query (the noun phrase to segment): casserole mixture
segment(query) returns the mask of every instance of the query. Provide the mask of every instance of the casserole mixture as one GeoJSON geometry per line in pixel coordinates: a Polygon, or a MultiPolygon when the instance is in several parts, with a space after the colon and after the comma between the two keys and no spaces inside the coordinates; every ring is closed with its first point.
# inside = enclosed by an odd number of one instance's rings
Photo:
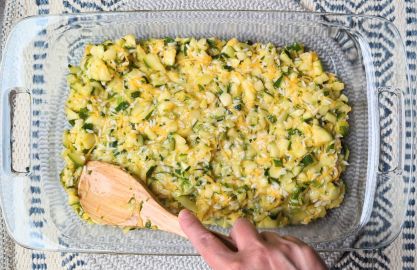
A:
{"type": "Polygon", "coordinates": [[[70,91],[66,105],[66,115],[71,126],[63,136],[65,167],[61,174],[61,180],[69,195],[69,202],[82,218],[90,220],[80,206],[77,194],[77,183],[83,166],[87,160],[99,160],[119,165],[145,183],[165,207],[174,213],[185,207],[193,211],[203,223],[229,226],[239,217],[246,217],[260,227],[276,227],[288,224],[305,224],[326,214],[326,210],[340,206],[346,187],[340,177],[347,164],[349,150],[341,143],[348,130],[348,114],[351,109],[343,92],[344,84],[333,74],[324,71],[317,53],[305,50],[303,45],[295,43],[282,49],[269,44],[242,42],[234,38],[227,41],[214,38],[178,38],[152,39],[137,41],[134,36],[128,35],[118,40],[86,46],[84,55],[79,66],[69,66],[68,82],[70,91]]]}

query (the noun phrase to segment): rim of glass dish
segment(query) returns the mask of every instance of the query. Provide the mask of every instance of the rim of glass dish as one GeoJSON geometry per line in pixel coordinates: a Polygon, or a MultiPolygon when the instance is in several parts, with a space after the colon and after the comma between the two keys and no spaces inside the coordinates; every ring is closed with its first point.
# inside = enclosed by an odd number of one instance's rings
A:
{"type": "MultiPolygon", "coordinates": [[[[260,13],[277,13],[300,14],[304,14],[316,16],[331,16],[363,18],[373,20],[377,20],[388,24],[394,32],[394,34],[401,41],[400,48],[402,56],[405,58],[406,52],[403,39],[398,29],[392,21],[380,16],[361,14],[352,14],[332,12],[300,11],[269,9],[163,9],[157,10],[147,9],[139,10],[119,11],[87,12],[77,13],[52,14],[34,15],[25,17],[18,20],[14,23],[4,43],[2,54],[4,56],[9,42],[13,32],[16,30],[16,26],[24,22],[39,19],[57,18],[118,15],[122,14],[159,13],[189,12],[193,13],[204,12],[237,12],[260,13]]],[[[112,250],[96,249],[74,248],[43,248],[33,247],[19,241],[15,237],[12,233],[8,223],[5,218],[4,209],[2,199],[0,199],[0,208],[2,211],[2,217],[5,221],[6,230],[15,243],[25,248],[32,250],[59,252],[68,252],[91,253],[103,254],[126,255],[164,256],[201,256],[197,253],[152,253],[128,252],[112,250]]],[[[325,253],[330,252],[345,251],[374,250],[383,248],[391,244],[400,234],[405,223],[407,207],[410,193],[411,181],[406,184],[407,191],[404,194],[405,207],[401,217],[402,217],[401,223],[398,230],[387,241],[372,247],[348,247],[344,246],[331,249],[329,248],[317,248],[317,251],[325,253]]],[[[408,66],[405,61],[404,65],[406,76],[404,79],[406,84],[406,88],[410,89],[410,80],[409,82],[410,71],[408,66]]],[[[335,26],[343,28],[349,28],[333,22],[323,21],[327,26],[335,26]]],[[[3,76],[4,64],[4,57],[1,57],[0,66],[0,75],[3,76]]],[[[412,172],[411,165],[409,171],[403,168],[403,172],[409,177],[412,172]]],[[[360,224],[359,228],[352,229],[352,233],[357,231],[365,224],[360,224]]],[[[415,146],[411,143],[410,151],[413,153],[415,146]]],[[[411,124],[412,134],[415,128],[411,124]]],[[[312,244],[320,244],[320,242],[312,242],[312,244]]],[[[411,103],[408,107],[412,108],[414,107],[411,103]]],[[[2,118],[4,112],[0,112],[2,118]]],[[[2,140],[0,140],[0,146],[2,146],[2,140]]],[[[2,132],[0,138],[4,137],[2,132]]],[[[0,169],[5,173],[4,168],[0,169]]],[[[336,241],[341,241],[341,239],[336,239],[336,241]]],[[[321,242],[325,244],[329,242],[321,242]]]]}

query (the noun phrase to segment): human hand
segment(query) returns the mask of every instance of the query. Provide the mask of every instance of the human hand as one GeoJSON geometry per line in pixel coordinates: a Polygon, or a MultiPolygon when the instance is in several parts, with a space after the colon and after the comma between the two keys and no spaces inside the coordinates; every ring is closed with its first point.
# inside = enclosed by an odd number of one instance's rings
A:
{"type": "Polygon", "coordinates": [[[287,236],[280,237],[277,233],[265,232],[258,233],[255,227],[248,221],[244,219],[238,219],[232,229],[230,235],[231,239],[235,244],[237,251],[234,251],[229,248],[217,237],[203,226],[197,218],[189,210],[182,210],[179,215],[179,221],[182,229],[198,252],[199,252],[211,268],[218,270],[233,269],[240,270],[287,270],[291,269],[306,270],[322,270],[327,268],[325,264],[317,253],[313,249],[303,242],[295,237],[287,236]]]}

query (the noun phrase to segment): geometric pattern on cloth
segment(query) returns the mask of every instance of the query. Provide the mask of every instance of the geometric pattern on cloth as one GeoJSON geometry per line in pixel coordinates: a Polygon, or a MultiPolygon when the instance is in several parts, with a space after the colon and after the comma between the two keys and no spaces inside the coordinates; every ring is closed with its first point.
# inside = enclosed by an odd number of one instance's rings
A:
{"type": "MultiPolygon", "coordinates": [[[[406,46],[407,65],[412,75],[409,77],[411,88],[407,90],[414,95],[413,101],[415,105],[416,85],[416,65],[417,61],[416,57],[417,47],[417,6],[415,0],[397,1],[388,0],[378,1],[350,1],[328,0],[321,1],[313,0],[302,1],[309,9],[322,12],[333,12],[363,14],[380,16],[394,22],[399,30],[406,46]]],[[[415,153],[409,153],[414,160],[412,170],[413,174],[412,178],[406,180],[412,182],[404,226],[402,231],[398,238],[390,245],[382,250],[372,251],[346,252],[338,263],[332,267],[335,269],[398,269],[409,270],[416,269],[417,265],[416,260],[416,246],[415,248],[417,227],[415,226],[416,216],[416,183],[415,174],[416,170],[415,163],[415,153]]],[[[384,52],[379,57],[380,63],[378,68],[385,71],[377,75],[379,81],[383,81],[385,76],[389,73],[389,63],[384,63],[384,52]]],[[[378,44],[389,53],[389,41],[383,44],[378,44]]],[[[416,133],[408,135],[413,137],[415,143],[416,133]]],[[[373,237],[364,235],[364,241],[368,237],[373,237]]],[[[414,118],[417,112],[412,111],[414,118]]],[[[372,30],[368,34],[373,35],[372,30]]]]}
{"type": "MultiPolygon", "coordinates": [[[[417,29],[416,4],[414,0],[406,0],[402,2],[394,0],[369,1],[363,0],[358,1],[330,0],[304,0],[292,2],[283,0],[279,1],[253,1],[249,2],[234,0],[220,0],[215,3],[207,3],[198,0],[186,1],[154,1],[100,0],[102,1],[86,0],[12,0],[6,2],[3,31],[1,36],[2,40],[2,46],[12,23],[18,18],[31,15],[54,13],[73,13],[89,11],[128,10],[151,8],[161,9],[166,8],[232,8],[237,9],[250,7],[300,10],[301,5],[310,10],[349,13],[363,13],[382,16],[394,22],[399,29],[405,41],[407,52],[407,64],[412,73],[410,79],[412,87],[409,91],[416,94],[416,69],[417,29]]],[[[0,265],[5,269],[136,269],[209,269],[200,257],[191,257],[183,256],[179,257],[112,255],[91,255],[72,253],[62,253],[31,251],[15,245],[5,233],[3,221],[0,221],[0,265]]],[[[415,223],[416,200],[415,183],[415,178],[410,179],[414,185],[410,191],[410,197],[405,225],[401,234],[394,243],[381,251],[346,252],[336,264],[335,260],[340,254],[325,253],[327,263],[333,265],[332,269],[400,269],[409,270],[416,269],[416,261],[415,238],[417,230],[415,223]]],[[[32,178],[36,187],[36,172],[32,178]]],[[[41,211],[36,219],[42,220],[41,211]]],[[[38,41],[42,41],[41,35],[38,41]]]]}

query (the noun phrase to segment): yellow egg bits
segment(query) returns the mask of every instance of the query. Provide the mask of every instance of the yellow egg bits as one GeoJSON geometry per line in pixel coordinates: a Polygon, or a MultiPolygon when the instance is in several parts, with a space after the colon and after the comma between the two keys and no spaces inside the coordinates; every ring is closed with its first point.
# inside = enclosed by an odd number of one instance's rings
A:
{"type": "Polygon", "coordinates": [[[61,180],[69,195],[70,203],[84,219],[89,219],[78,203],[77,182],[85,160],[100,160],[119,165],[147,184],[163,204],[174,213],[185,207],[191,209],[204,223],[228,226],[239,217],[246,217],[260,227],[276,227],[288,224],[305,224],[326,214],[327,209],[339,206],[344,196],[344,182],[339,178],[346,166],[349,152],[342,144],[342,138],[347,135],[349,106],[347,97],[343,94],[344,84],[333,74],[324,71],[316,52],[306,50],[300,43],[281,48],[269,44],[243,42],[233,39],[226,41],[218,39],[171,38],[142,40],[138,42],[131,34],[118,40],[87,45],[80,66],[69,66],[68,82],[70,91],[66,105],[67,118],[71,126],[65,133],[63,157],[66,163],[61,175],[61,180]]]}

